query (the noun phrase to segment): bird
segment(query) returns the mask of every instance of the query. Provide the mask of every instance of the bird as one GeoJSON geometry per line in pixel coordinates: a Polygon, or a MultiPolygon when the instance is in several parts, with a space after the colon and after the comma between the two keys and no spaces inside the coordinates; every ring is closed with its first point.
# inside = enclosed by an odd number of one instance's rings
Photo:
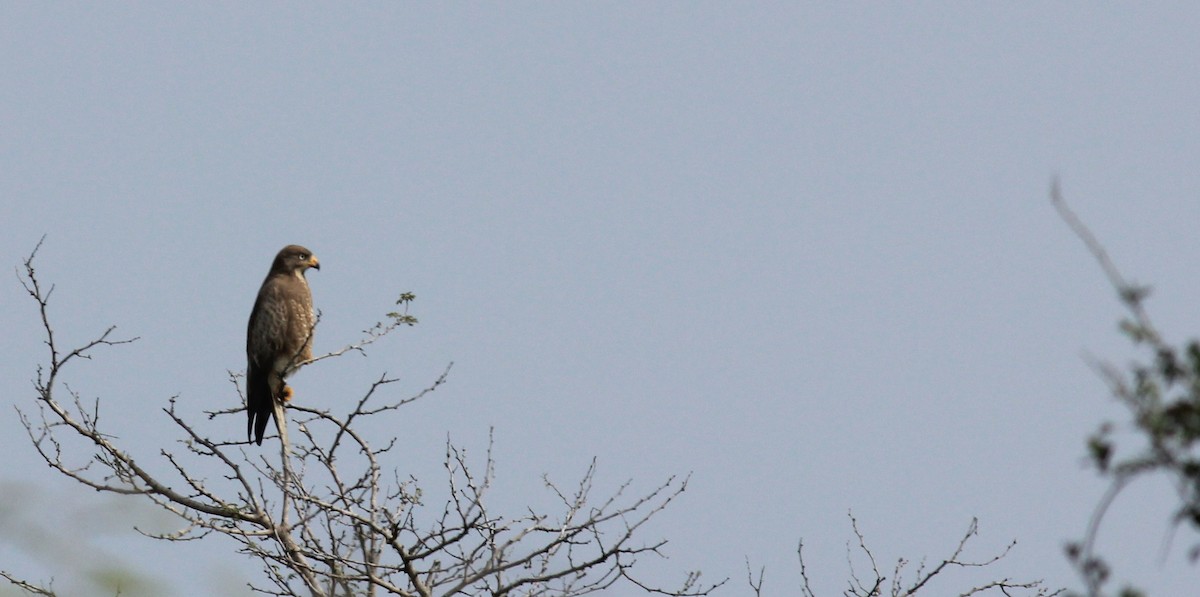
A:
{"type": "Polygon", "coordinates": [[[285,402],[291,399],[293,391],[285,382],[286,377],[300,365],[312,359],[313,334],[316,322],[311,293],[305,274],[308,269],[320,269],[320,263],[310,250],[298,245],[288,245],[278,252],[260,288],[249,318],[246,345],[247,360],[246,385],[247,433],[249,441],[254,441],[261,446],[268,422],[275,412],[275,401],[285,402]]]}

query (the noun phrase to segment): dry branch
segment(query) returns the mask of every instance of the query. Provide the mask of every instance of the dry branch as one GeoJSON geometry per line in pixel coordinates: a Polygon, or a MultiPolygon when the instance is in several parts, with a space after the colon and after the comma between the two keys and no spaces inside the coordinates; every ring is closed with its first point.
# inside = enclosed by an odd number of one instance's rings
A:
{"type": "MultiPolygon", "coordinates": [[[[213,439],[229,418],[242,416],[243,405],[206,413],[203,421],[193,421],[176,409],[176,398],[169,398],[163,411],[179,433],[179,449],[163,448],[153,455],[136,455],[102,429],[100,400],[87,404],[60,380],[65,366],[76,359],[90,359],[98,349],[124,345],[137,339],[113,339],[114,327],[74,350],[60,348],[48,313],[52,288],[45,291],[34,267],[37,247],[25,262],[21,283],[38,306],[49,356],[35,376],[37,416],[18,411],[33,446],[51,468],[91,489],[143,497],[181,520],[179,531],[145,535],[169,542],[224,536],[262,564],[263,579],[250,588],[265,595],[396,595],[428,597],[458,595],[538,595],[568,597],[595,592],[624,581],[637,590],[672,595],[706,595],[716,587],[697,584],[698,573],[688,574],[678,588],[667,590],[644,584],[632,574],[641,556],[658,555],[665,541],[641,542],[637,532],[687,488],[687,479],[672,478],[644,495],[628,497],[629,483],[599,501],[593,500],[594,461],[578,484],[566,492],[547,480],[544,485],[559,498],[558,512],[526,512],[512,517],[493,512],[487,501],[494,474],[490,446],[483,463],[469,463],[464,451],[447,441],[444,465],[450,498],[439,507],[426,507],[416,479],[384,475],[395,437],[378,442],[359,433],[354,425],[365,418],[389,416],[445,384],[450,366],[427,387],[403,399],[386,396],[395,379],[380,375],[343,414],[288,404],[285,410],[298,416],[291,438],[283,433],[278,461],[261,452],[247,452],[247,443],[213,439]],[[82,439],[91,449],[74,449],[82,439]]],[[[305,366],[352,352],[364,354],[366,346],[417,320],[406,312],[413,295],[404,294],[398,302],[405,310],[366,330],[361,340],[296,366],[305,366]]],[[[230,373],[238,398],[244,403],[239,374],[230,373]]],[[[24,582],[4,574],[12,583],[24,582]]]]}

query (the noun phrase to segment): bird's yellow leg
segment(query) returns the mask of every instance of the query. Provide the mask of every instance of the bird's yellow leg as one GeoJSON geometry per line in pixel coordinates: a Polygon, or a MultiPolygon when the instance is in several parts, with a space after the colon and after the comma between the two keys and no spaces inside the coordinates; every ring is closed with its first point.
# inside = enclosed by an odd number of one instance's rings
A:
{"type": "Polygon", "coordinates": [[[290,386],[284,385],[280,392],[280,399],[285,402],[291,401],[294,391],[290,386]]]}

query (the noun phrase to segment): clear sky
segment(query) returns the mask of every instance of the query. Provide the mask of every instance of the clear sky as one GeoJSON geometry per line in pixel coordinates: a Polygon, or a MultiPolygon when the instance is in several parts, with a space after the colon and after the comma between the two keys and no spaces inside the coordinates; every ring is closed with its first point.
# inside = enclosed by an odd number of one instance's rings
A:
{"type": "MultiPolygon", "coordinates": [[[[356,398],[383,370],[402,377],[396,396],[419,390],[454,361],[449,384],[377,433],[402,437],[395,465],[436,486],[445,437],[479,451],[495,429],[499,503],[512,513],[546,499],[541,474],[569,483],[598,458],[601,490],[628,478],[645,491],[672,473],[693,473],[688,492],[647,533],[668,538],[670,560],[642,562],[657,575],[700,568],[711,581],[766,565],[769,595],[796,595],[795,543],[803,536],[815,590],[833,595],[842,589],[851,509],[882,562],[948,555],[974,515],[983,531],[968,553],[986,558],[1015,538],[1017,549],[987,577],[1044,578],[1051,586],[1079,586],[1061,554],[1063,542],[1079,537],[1104,485],[1083,467],[1085,435],[1120,413],[1084,355],[1125,363],[1132,354],[1114,326],[1121,312],[1102,275],[1047,202],[1052,175],[1129,276],[1156,288],[1149,307],[1174,341],[1195,334],[1200,208],[1200,7],[1190,3],[542,3],[470,4],[8,3],[0,7],[0,262],[12,269],[47,235],[39,260],[63,343],[84,342],[110,324],[142,340],[79,365],[67,380],[86,397],[101,397],[103,420],[147,464],[177,438],[160,410],[173,395],[191,412],[237,404],[225,371],[243,369],[245,321],[273,253],[288,242],[310,246],[324,266],[309,276],[322,318],[316,351],[338,348],[383,315],[401,291],[413,291],[419,324],[357,358],[328,362],[296,377],[297,401],[334,410],[356,398]]],[[[221,539],[171,547],[130,533],[145,512],[54,477],[32,452],[10,404],[33,408],[30,380],[43,357],[34,306],[12,276],[0,286],[0,451],[0,562],[63,588],[86,586],[84,560],[101,557],[154,578],[161,595],[243,594],[256,569],[221,539]],[[221,576],[198,587],[183,580],[187,569],[221,576]]],[[[1115,506],[1099,543],[1123,579],[1166,596],[1195,591],[1191,532],[1169,534],[1172,488],[1152,481],[1128,492],[1115,506]]]]}

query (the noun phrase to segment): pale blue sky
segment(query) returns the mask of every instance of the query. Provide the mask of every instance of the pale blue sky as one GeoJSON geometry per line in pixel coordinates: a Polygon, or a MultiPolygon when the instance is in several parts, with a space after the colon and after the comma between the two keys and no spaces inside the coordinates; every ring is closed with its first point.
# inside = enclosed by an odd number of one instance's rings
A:
{"type": "MultiPolygon", "coordinates": [[[[569,482],[597,456],[604,488],[630,477],[646,491],[670,474],[693,472],[692,486],[649,532],[669,538],[669,561],[643,563],[658,574],[701,568],[708,578],[736,577],[724,595],[743,595],[744,560],[766,568],[769,594],[796,595],[795,543],[803,536],[815,589],[830,595],[842,588],[851,508],[882,561],[948,555],[973,515],[983,530],[970,552],[985,557],[1017,538],[1016,550],[989,574],[1076,587],[1061,546],[1079,535],[1104,486],[1082,467],[1084,437],[1102,420],[1120,415],[1082,355],[1126,361],[1131,354],[1114,326],[1121,313],[1102,275],[1047,203],[1051,175],[1131,277],[1154,285],[1153,313],[1176,341],[1200,328],[1194,258],[1200,250],[1200,78],[1200,9],[1188,3],[1121,5],[926,3],[440,4],[2,4],[0,12],[0,262],[15,267],[45,233],[40,271],[57,286],[52,309],[64,342],[82,342],[110,324],[143,340],[78,366],[69,381],[87,396],[100,396],[112,430],[148,461],[176,438],[159,410],[173,394],[193,412],[236,404],[225,371],[244,368],[245,319],[272,255],[286,243],[310,246],[324,266],[309,277],[322,319],[317,351],[336,348],[378,319],[401,291],[414,291],[420,325],[376,347],[367,359],[344,359],[302,372],[293,385],[304,404],[338,409],[385,370],[405,379],[398,392],[416,391],[454,360],[450,384],[379,432],[404,438],[395,463],[435,486],[446,434],[477,451],[495,427],[499,503],[515,514],[525,502],[545,501],[540,474],[569,482]]],[[[255,571],[221,539],[175,548],[128,534],[113,502],[50,475],[7,406],[0,418],[4,492],[32,492],[40,503],[0,521],[0,558],[70,588],[77,567],[16,555],[35,521],[54,537],[78,519],[109,518],[93,543],[181,595],[230,590],[180,584],[181,569],[228,570],[222,581],[240,587],[255,571]]],[[[1153,482],[1118,501],[1100,541],[1122,578],[1166,596],[1194,590],[1195,570],[1185,563],[1194,535],[1180,532],[1164,555],[1171,491],[1153,482]]],[[[1,289],[0,383],[7,403],[32,407],[30,380],[41,357],[35,306],[12,277],[1,289]]]]}

